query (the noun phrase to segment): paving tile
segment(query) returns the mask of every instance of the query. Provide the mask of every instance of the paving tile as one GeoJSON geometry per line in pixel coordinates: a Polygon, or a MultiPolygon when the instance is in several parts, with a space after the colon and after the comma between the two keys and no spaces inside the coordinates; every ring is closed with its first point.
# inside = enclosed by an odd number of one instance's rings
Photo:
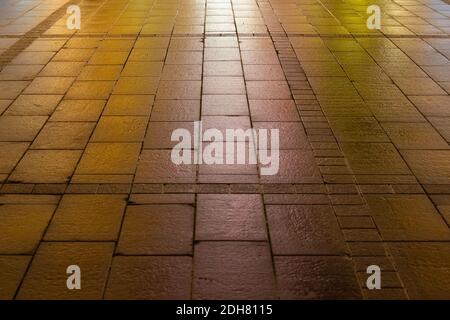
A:
{"type": "Polygon", "coordinates": [[[118,237],[123,215],[125,209],[126,203],[124,195],[64,195],[53,218],[45,235],[45,241],[116,241],[118,237]]]}
{"type": "Polygon", "coordinates": [[[244,65],[244,72],[246,80],[284,80],[285,78],[283,71],[279,65],[244,65]]]}
{"type": "Polygon", "coordinates": [[[205,77],[206,76],[243,76],[242,67],[240,61],[205,61],[203,67],[205,77]]]}
{"type": "Polygon", "coordinates": [[[267,238],[262,199],[260,195],[245,195],[199,194],[197,200],[196,223],[196,230],[195,235],[197,240],[267,240],[267,238]]]}
{"type": "Polygon", "coordinates": [[[185,300],[190,299],[191,283],[191,273],[192,263],[190,257],[160,256],[145,257],[121,256],[116,256],[113,260],[110,275],[105,294],[105,299],[116,299],[151,300],[155,299],[162,300],[166,299],[175,300],[181,299],[185,300]]]}
{"type": "Polygon", "coordinates": [[[6,81],[0,81],[0,99],[14,99],[27,87],[30,82],[28,81],[8,81],[4,80],[6,81]]]}
{"type": "Polygon", "coordinates": [[[96,81],[105,80],[117,80],[119,76],[122,69],[121,65],[113,65],[103,66],[93,65],[89,65],[84,67],[78,77],[78,80],[98,80],[96,81]]]}
{"type": "Polygon", "coordinates": [[[43,65],[13,65],[5,66],[0,73],[0,80],[32,80],[42,69],[43,65]]]}
{"type": "Polygon", "coordinates": [[[426,240],[447,241],[450,237],[450,231],[446,224],[427,197],[422,195],[400,195],[398,196],[367,196],[366,198],[372,213],[374,219],[383,239],[387,241],[422,241],[426,240]],[[417,229],[417,225],[422,226],[417,229]]]}
{"type": "Polygon", "coordinates": [[[105,105],[105,101],[99,100],[63,100],[58,106],[52,115],[49,121],[97,121],[105,105]]]}
{"type": "Polygon", "coordinates": [[[319,205],[275,206],[266,206],[270,235],[272,243],[272,249],[275,255],[342,255],[346,253],[345,243],[337,221],[330,206],[319,205]]]}
{"type": "Polygon", "coordinates": [[[152,111],[152,105],[154,101],[154,95],[112,95],[109,99],[105,109],[103,115],[116,116],[149,116],[152,111]]]}
{"type": "Polygon", "coordinates": [[[202,95],[202,115],[248,115],[248,106],[247,99],[245,95],[202,95]]]}
{"type": "Polygon", "coordinates": [[[250,111],[252,120],[255,121],[300,121],[300,118],[294,102],[293,100],[250,100],[249,103],[250,111]]]}
{"type": "Polygon", "coordinates": [[[121,76],[126,77],[155,77],[160,76],[163,68],[163,62],[137,62],[129,61],[125,66],[122,71],[121,76]]]}
{"type": "Polygon", "coordinates": [[[74,78],[68,77],[38,77],[33,80],[29,86],[25,89],[24,94],[65,94],[74,81],[74,78]]]}
{"type": "Polygon", "coordinates": [[[191,164],[175,165],[171,159],[171,150],[143,150],[140,157],[136,173],[135,182],[138,183],[191,183],[195,182],[196,176],[196,166],[191,164]]]}
{"type": "Polygon", "coordinates": [[[118,254],[135,255],[188,255],[192,254],[192,250],[194,227],[194,208],[189,205],[141,205],[137,206],[128,206],[121,231],[117,249],[118,254]]]}
{"type": "Polygon", "coordinates": [[[97,99],[104,100],[108,98],[112,91],[115,83],[114,81],[75,81],[68,91],[65,97],[67,99],[85,99],[83,100],[97,99]]]}
{"type": "Polygon", "coordinates": [[[141,143],[89,143],[86,148],[84,153],[76,170],[76,174],[133,174],[135,170],[141,146],[141,143]]]}
{"type": "Polygon", "coordinates": [[[341,146],[353,172],[357,174],[408,174],[410,172],[406,164],[401,157],[392,144],[386,143],[342,143],[341,146]]]}
{"type": "Polygon", "coordinates": [[[448,158],[450,154],[450,150],[403,150],[401,153],[407,163],[419,181],[425,184],[448,184],[450,177],[450,166],[448,162],[448,158]]]}
{"type": "Polygon", "coordinates": [[[361,294],[351,261],[344,257],[330,257],[285,256],[281,257],[275,257],[275,266],[277,277],[277,281],[280,299],[357,299],[361,298],[361,294]]]}
{"type": "Polygon", "coordinates": [[[242,77],[204,77],[203,82],[202,89],[203,87],[202,93],[205,94],[235,94],[233,95],[245,94],[245,88],[244,81],[242,77]]]}
{"type": "Polygon", "coordinates": [[[8,109],[5,113],[5,115],[24,116],[47,116],[51,115],[62,98],[62,95],[20,95],[8,109]]]}
{"type": "Polygon", "coordinates": [[[358,118],[340,117],[342,118],[334,117],[328,117],[330,125],[338,141],[347,142],[389,142],[389,139],[385,133],[378,123],[373,117],[358,118]]]}
{"type": "MultiPolygon", "coordinates": [[[[194,126],[193,122],[151,122],[145,135],[144,145],[144,149],[171,149],[175,147],[179,144],[180,140],[177,138],[172,139],[172,135],[175,130],[180,129],[184,129],[189,131],[192,138],[194,135],[194,126]]],[[[190,143],[192,143],[192,149],[193,147],[193,140],[191,139],[190,143]]]]}
{"type": "Polygon", "coordinates": [[[52,61],[45,65],[45,66],[39,74],[40,77],[75,77],[79,75],[83,68],[86,62],[57,61],[52,61]]]}
{"type": "MultiPolygon", "coordinates": [[[[312,153],[309,149],[303,149],[301,150],[280,150],[279,155],[279,170],[273,175],[261,175],[261,183],[317,183],[321,182],[321,177],[312,153]]],[[[273,166],[273,171],[277,167],[273,159],[271,164],[262,166],[265,167],[273,166]]]]}
{"type": "Polygon", "coordinates": [[[63,150],[72,149],[84,149],[95,126],[95,123],[83,122],[48,122],[42,129],[34,141],[31,147],[33,149],[65,149],[63,150]]]}
{"type": "Polygon", "coordinates": [[[30,256],[21,256],[0,256],[0,300],[12,300],[15,294],[26,271],[28,265],[30,261],[30,256]]]}
{"type": "Polygon", "coordinates": [[[161,99],[166,100],[170,100],[174,99],[178,100],[191,99],[195,99],[199,100],[201,92],[201,81],[174,81],[161,81],[159,85],[158,90],[156,97],[157,100],[161,99]]]}
{"type": "Polygon", "coordinates": [[[0,173],[8,174],[12,171],[23,155],[28,148],[29,144],[27,143],[2,142],[1,142],[0,143],[0,173]]]}
{"type": "Polygon", "coordinates": [[[102,298],[108,272],[111,262],[113,251],[113,243],[65,242],[49,242],[41,244],[31,264],[30,268],[18,293],[17,298],[21,300],[56,300],[85,299],[89,300],[102,298]],[[78,265],[82,272],[82,290],[68,290],[66,284],[67,276],[66,271],[67,267],[74,264],[78,265]]]}
{"type": "Polygon", "coordinates": [[[0,208],[0,240],[0,254],[33,254],[37,247],[49,223],[55,209],[54,205],[2,205],[0,208]]]}
{"type": "Polygon", "coordinates": [[[196,65],[195,63],[191,65],[165,65],[162,74],[161,79],[164,80],[201,80],[202,74],[202,67],[200,64],[196,65]]]}
{"type": "Polygon", "coordinates": [[[68,182],[72,175],[80,157],[82,152],[77,150],[29,150],[24,156],[10,176],[9,181],[25,183],[64,183],[68,182]]]}
{"type": "Polygon", "coordinates": [[[91,138],[91,142],[139,142],[143,140],[147,125],[148,119],[147,117],[139,116],[102,116],[99,121],[95,130],[91,138]]]}
{"type": "Polygon", "coordinates": [[[153,110],[151,116],[150,121],[194,121],[199,120],[200,114],[200,100],[157,100],[154,104],[153,110]]]}
{"type": "Polygon", "coordinates": [[[273,299],[275,282],[269,247],[268,243],[250,242],[200,242],[195,246],[194,257],[193,299],[273,299]]]}
{"type": "Polygon", "coordinates": [[[254,122],[254,127],[258,132],[262,132],[259,130],[267,130],[267,138],[270,142],[272,138],[272,130],[279,130],[278,134],[281,140],[279,144],[279,149],[304,149],[309,147],[309,145],[305,131],[303,127],[300,122],[271,122],[254,122]]]}
{"type": "Polygon", "coordinates": [[[251,100],[278,99],[291,99],[291,93],[287,84],[285,81],[247,81],[246,84],[247,88],[248,98],[251,100]]]}
{"type": "Polygon", "coordinates": [[[156,93],[158,82],[158,78],[154,77],[121,77],[117,83],[114,89],[113,94],[132,94],[151,95],[156,93]]]}
{"type": "Polygon", "coordinates": [[[381,124],[394,144],[399,149],[446,149],[449,147],[447,143],[432,126],[425,122],[423,123],[393,123],[390,122],[381,124]]]}
{"type": "Polygon", "coordinates": [[[448,285],[446,273],[449,267],[450,253],[447,243],[443,242],[438,242],[434,243],[428,242],[412,242],[408,243],[390,243],[388,246],[398,268],[400,276],[411,299],[448,299],[448,285]]]}

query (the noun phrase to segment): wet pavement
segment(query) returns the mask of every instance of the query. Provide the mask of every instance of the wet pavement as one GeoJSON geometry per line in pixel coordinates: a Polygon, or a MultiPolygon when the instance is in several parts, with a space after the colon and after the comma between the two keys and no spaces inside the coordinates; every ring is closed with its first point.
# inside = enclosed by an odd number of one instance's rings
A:
{"type": "Polygon", "coordinates": [[[389,0],[378,2],[382,11],[381,30],[369,30],[366,25],[368,1],[274,0],[83,0],[73,3],[81,7],[81,30],[67,29],[66,0],[11,0],[0,3],[0,299],[409,299],[450,298],[450,5],[438,0],[389,0]],[[171,160],[171,132],[181,127],[192,131],[193,122],[201,120],[204,128],[280,129],[280,161],[277,175],[262,175],[257,165],[175,165],[171,160]],[[77,264],[81,270],[82,290],[68,290],[66,268],[77,264]],[[381,267],[381,290],[366,289],[367,269],[371,264],[381,267]]]}

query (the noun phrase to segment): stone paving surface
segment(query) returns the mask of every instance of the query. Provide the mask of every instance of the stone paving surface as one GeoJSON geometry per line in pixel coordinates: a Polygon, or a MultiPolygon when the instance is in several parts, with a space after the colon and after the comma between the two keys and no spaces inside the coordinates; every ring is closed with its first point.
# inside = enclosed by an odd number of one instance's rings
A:
{"type": "Polygon", "coordinates": [[[10,0],[0,3],[0,299],[450,299],[450,5],[439,0],[381,0],[377,1],[331,0],[81,0],[74,3],[81,7],[81,30],[66,29],[66,0],[10,0]],[[195,120],[202,120],[204,128],[280,128],[280,171],[274,176],[261,175],[256,165],[175,165],[170,159],[172,131],[177,128],[192,130],[195,120]],[[382,290],[366,289],[366,267],[376,264],[382,268],[382,290]],[[377,3],[382,9],[382,30],[368,30],[366,8],[377,3]],[[66,268],[76,263],[82,270],[82,290],[68,290],[66,268]]]}

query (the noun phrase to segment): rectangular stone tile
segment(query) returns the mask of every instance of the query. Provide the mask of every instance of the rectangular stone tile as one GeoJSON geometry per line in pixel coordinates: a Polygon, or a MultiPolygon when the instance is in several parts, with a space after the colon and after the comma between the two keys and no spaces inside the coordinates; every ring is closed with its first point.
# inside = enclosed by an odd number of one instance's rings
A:
{"type": "Polygon", "coordinates": [[[128,57],[129,53],[127,52],[101,51],[97,51],[99,52],[96,52],[91,56],[89,60],[89,64],[110,65],[116,64],[121,65],[119,64],[124,64],[128,57]]]}
{"type": "Polygon", "coordinates": [[[270,252],[268,244],[263,242],[200,242],[195,246],[194,259],[193,299],[273,299],[275,296],[275,282],[270,252]]]}
{"type": "Polygon", "coordinates": [[[245,94],[245,88],[244,81],[242,77],[204,77],[202,87],[203,89],[202,94],[233,94],[237,95],[241,94],[245,94]]]}
{"type": "Polygon", "coordinates": [[[56,95],[61,94],[65,94],[74,81],[74,77],[36,77],[31,83],[24,91],[25,94],[54,94],[56,95]]]}
{"type": "Polygon", "coordinates": [[[49,121],[90,121],[94,122],[98,120],[102,112],[105,105],[105,101],[101,100],[63,100],[58,106],[52,115],[49,121]]]}
{"type": "Polygon", "coordinates": [[[142,116],[102,116],[99,121],[95,130],[91,138],[91,142],[139,142],[143,140],[148,121],[148,117],[142,116]]]}
{"type": "Polygon", "coordinates": [[[29,85],[30,81],[8,81],[4,80],[6,81],[0,81],[0,99],[14,99],[29,85]]]}
{"type": "Polygon", "coordinates": [[[305,205],[275,206],[266,206],[269,228],[272,244],[272,249],[275,255],[342,255],[346,253],[345,243],[336,218],[330,206],[309,206],[305,205]]]}
{"type": "Polygon", "coordinates": [[[449,161],[450,154],[450,150],[403,150],[401,153],[407,163],[419,181],[424,184],[448,184],[450,180],[450,165],[449,161]]]}
{"type": "Polygon", "coordinates": [[[47,116],[51,115],[60,101],[61,101],[62,95],[20,95],[8,109],[5,113],[5,115],[30,116],[47,116]]]}
{"type": "Polygon", "coordinates": [[[409,174],[410,172],[406,164],[401,157],[392,144],[386,143],[342,143],[341,146],[353,172],[357,174],[409,174]]]}
{"type": "Polygon", "coordinates": [[[186,300],[191,298],[191,275],[192,263],[190,257],[166,257],[162,256],[148,257],[134,257],[118,256],[113,259],[110,275],[105,294],[105,299],[162,300],[168,299],[173,300],[181,299],[186,300]]]}
{"type": "Polygon", "coordinates": [[[298,150],[279,150],[279,170],[276,172],[276,159],[272,159],[272,162],[266,165],[260,165],[260,172],[262,167],[267,168],[273,168],[268,172],[274,174],[270,175],[266,174],[261,175],[261,183],[321,183],[322,179],[318,168],[315,162],[312,151],[308,149],[300,149],[298,150]]]}
{"type": "Polygon", "coordinates": [[[64,195],[44,237],[45,241],[117,241],[124,211],[126,204],[126,199],[125,195],[64,195]]]}
{"type": "Polygon", "coordinates": [[[163,62],[135,62],[129,61],[125,66],[120,76],[129,77],[157,77],[161,75],[162,70],[163,66],[163,62]]]}
{"type": "MultiPolygon", "coordinates": [[[[95,50],[93,50],[94,46],[92,45],[88,45],[85,43],[83,46],[77,45],[77,48],[64,48],[58,51],[54,57],[53,56],[52,62],[55,61],[79,62],[84,62],[88,61],[93,54],[95,50]]],[[[86,39],[71,39],[72,43],[76,40],[81,40],[86,42],[90,41],[86,39]]],[[[92,39],[97,41],[97,39],[92,39]]]]}
{"type": "Polygon", "coordinates": [[[143,150],[140,157],[136,173],[135,183],[191,183],[195,182],[196,176],[196,165],[190,164],[185,164],[177,165],[172,162],[171,157],[171,150],[143,150]]]}
{"type": "Polygon", "coordinates": [[[136,61],[164,61],[164,60],[166,56],[166,50],[164,49],[158,49],[149,48],[145,49],[133,49],[128,59],[128,60],[133,62],[136,61]]]}
{"type": "Polygon", "coordinates": [[[440,96],[413,96],[409,97],[409,98],[423,115],[428,116],[450,116],[450,96],[440,96]]]}
{"type": "Polygon", "coordinates": [[[292,95],[287,82],[283,81],[246,81],[247,91],[249,100],[282,99],[291,99],[292,95]]]}
{"type": "Polygon", "coordinates": [[[65,183],[69,181],[74,171],[82,152],[77,150],[29,150],[19,163],[9,178],[9,181],[25,183],[65,183]]]}
{"type": "Polygon", "coordinates": [[[247,99],[245,95],[202,95],[202,115],[249,115],[247,99]]]}
{"type": "Polygon", "coordinates": [[[20,289],[17,298],[21,300],[43,300],[98,299],[102,298],[113,253],[113,243],[92,243],[86,242],[82,243],[68,242],[51,242],[41,244],[31,264],[30,268],[20,289]],[[66,269],[72,265],[78,265],[81,271],[82,290],[69,290],[66,285],[67,276],[66,269]]]}
{"type": "Polygon", "coordinates": [[[20,53],[11,61],[11,64],[17,65],[42,64],[47,64],[52,58],[55,54],[54,52],[36,52],[24,51],[20,53]]]}
{"type": "Polygon", "coordinates": [[[75,172],[77,175],[82,174],[134,174],[141,147],[141,143],[89,143],[87,146],[75,172]]]}
{"type": "Polygon", "coordinates": [[[200,116],[200,100],[156,100],[153,109],[150,120],[153,121],[172,121],[176,122],[181,121],[194,121],[199,120],[200,116]]]}
{"type": "Polygon", "coordinates": [[[365,196],[366,198],[377,226],[380,231],[383,240],[398,241],[437,241],[444,240],[446,241],[450,239],[450,231],[447,225],[426,196],[422,195],[400,195],[378,196],[365,196]]]}
{"type": "Polygon", "coordinates": [[[240,61],[205,61],[203,65],[203,72],[204,76],[243,76],[242,67],[240,61]]]}
{"type": "Polygon", "coordinates": [[[95,126],[95,123],[83,122],[48,122],[43,128],[32,144],[31,149],[84,149],[95,126]]]}
{"type": "Polygon", "coordinates": [[[161,81],[159,85],[157,94],[155,99],[168,99],[170,100],[177,99],[175,100],[193,99],[199,100],[201,95],[201,81],[161,81]]]}
{"type": "Polygon", "coordinates": [[[448,149],[448,144],[432,126],[425,122],[421,123],[401,123],[390,122],[386,123],[383,123],[382,126],[389,136],[394,144],[399,149],[448,149]]]}
{"type": "Polygon", "coordinates": [[[202,63],[202,52],[200,51],[169,51],[166,58],[165,63],[165,64],[170,65],[185,65],[196,64],[201,65],[202,63]]]}
{"type": "Polygon", "coordinates": [[[166,64],[162,72],[161,79],[164,80],[201,80],[202,76],[202,66],[198,64],[199,65],[174,65],[166,64]]]}
{"type": "Polygon", "coordinates": [[[252,120],[255,121],[300,121],[300,118],[294,102],[293,100],[250,100],[249,103],[250,111],[252,120]]]}
{"type": "Polygon", "coordinates": [[[42,116],[2,116],[0,119],[0,141],[32,141],[38,133],[44,124],[48,117],[42,116]]]}
{"type": "Polygon", "coordinates": [[[23,155],[26,151],[29,145],[28,143],[16,143],[0,142],[0,173],[8,174],[12,171],[23,155]]]}
{"type": "Polygon", "coordinates": [[[40,77],[77,77],[83,69],[85,62],[80,62],[58,61],[51,61],[45,66],[39,74],[40,77]]]}
{"type": "Polygon", "coordinates": [[[196,240],[267,240],[267,236],[262,199],[260,195],[240,194],[241,195],[205,194],[197,195],[196,230],[196,240]]]}
{"type": "Polygon", "coordinates": [[[109,99],[105,109],[103,115],[116,116],[149,116],[152,111],[152,105],[154,101],[154,95],[112,95],[109,99]]]}
{"type": "Polygon", "coordinates": [[[15,293],[18,288],[25,273],[28,265],[31,259],[31,256],[0,256],[0,300],[13,300],[15,293]]]}
{"type": "Polygon", "coordinates": [[[76,80],[73,84],[68,91],[65,97],[67,99],[82,99],[87,100],[92,99],[103,100],[107,100],[112,91],[115,83],[114,81],[80,81],[76,80]]]}
{"type": "MultiPolygon", "coordinates": [[[[129,198],[129,203],[136,204],[190,204],[194,205],[196,201],[195,198],[195,194],[170,193],[160,194],[147,194],[141,193],[139,194],[131,194],[129,198]]],[[[155,185],[137,185],[135,184],[132,192],[139,192],[138,187],[139,186],[142,188],[142,192],[151,192],[155,185]]]]}
{"type": "Polygon", "coordinates": [[[37,247],[49,223],[55,209],[55,205],[4,205],[0,206],[0,254],[33,254],[37,247]]]}
{"type": "Polygon", "coordinates": [[[192,254],[192,248],[194,228],[194,208],[189,205],[140,205],[136,206],[128,206],[121,231],[117,251],[120,254],[147,255],[188,255],[192,254]]]}
{"type": "MultiPolygon", "coordinates": [[[[271,141],[272,134],[272,130],[278,130],[279,140],[280,138],[279,147],[281,149],[305,149],[309,148],[309,145],[305,131],[301,123],[299,122],[277,122],[273,121],[271,122],[253,122],[253,127],[261,134],[261,130],[267,130],[267,137],[268,141],[271,141]]],[[[260,145],[259,149],[263,149],[260,145]]]]}
{"type": "Polygon", "coordinates": [[[345,257],[294,257],[285,256],[281,257],[275,257],[275,267],[277,276],[278,290],[278,298],[283,299],[360,299],[362,298],[356,276],[354,272],[351,260],[345,257]]]}
{"type": "Polygon", "coordinates": [[[380,126],[376,120],[372,117],[357,118],[349,117],[328,117],[329,122],[335,136],[338,141],[349,142],[389,142],[389,139],[380,126]]]}
{"type": "Polygon", "coordinates": [[[449,299],[449,293],[448,270],[450,267],[450,250],[448,243],[442,242],[430,243],[418,242],[414,243],[390,243],[388,246],[398,269],[399,274],[411,299],[449,299]]]}
{"type": "Polygon", "coordinates": [[[151,94],[155,94],[158,86],[158,77],[121,77],[114,88],[113,94],[144,94],[148,95],[151,94]]]}
{"type": "MultiPolygon", "coordinates": [[[[181,149],[183,148],[179,146],[181,138],[177,137],[172,140],[172,135],[175,130],[182,129],[189,131],[191,138],[187,143],[191,144],[190,150],[194,148],[193,138],[194,134],[194,126],[193,122],[151,122],[148,127],[145,137],[144,144],[144,149],[169,149],[174,148],[181,149]]],[[[163,101],[170,101],[168,100],[160,100],[163,101]]],[[[192,162],[194,157],[191,157],[192,162]]]]}
{"type": "Polygon", "coordinates": [[[40,72],[44,65],[35,64],[37,65],[8,65],[4,67],[0,73],[0,80],[31,80],[40,72]]]}
{"type": "Polygon", "coordinates": [[[88,65],[83,68],[77,79],[78,80],[83,80],[110,81],[117,80],[120,74],[122,69],[122,65],[111,65],[107,66],[93,65],[88,65]]]}

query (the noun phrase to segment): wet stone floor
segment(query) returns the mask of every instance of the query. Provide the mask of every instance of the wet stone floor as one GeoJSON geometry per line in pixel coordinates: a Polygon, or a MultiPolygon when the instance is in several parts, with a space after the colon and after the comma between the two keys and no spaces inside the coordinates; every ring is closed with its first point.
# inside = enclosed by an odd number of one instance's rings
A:
{"type": "Polygon", "coordinates": [[[440,0],[376,0],[381,8],[381,29],[367,29],[367,0],[77,0],[9,0],[0,2],[0,299],[411,299],[450,298],[450,5],[440,0]],[[279,169],[276,175],[262,175],[258,165],[175,165],[171,160],[171,133],[178,128],[192,130],[193,122],[201,120],[204,128],[279,129],[279,169]],[[77,264],[81,271],[81,290],[68,290],[66,267],[77,264]],[[70,3],[81,8],[81,29],[68,29],[66,9],[70,3]],[[366,284],[370,264],[381,268],[381,290],[369,290],[366,284]]]}

